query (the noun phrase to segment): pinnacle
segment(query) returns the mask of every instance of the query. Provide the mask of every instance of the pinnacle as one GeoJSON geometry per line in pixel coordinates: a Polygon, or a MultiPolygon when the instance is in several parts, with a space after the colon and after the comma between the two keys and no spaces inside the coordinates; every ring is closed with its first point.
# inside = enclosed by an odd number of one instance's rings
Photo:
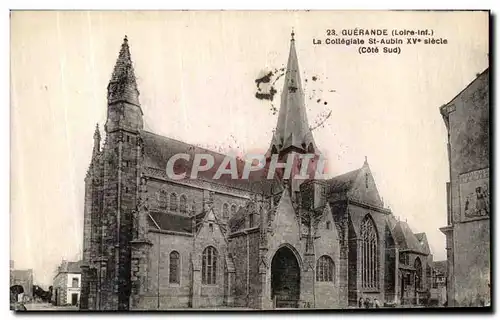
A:
{"type": "Polygon", "coordinates": [[[99,139],[100,141],[100,132],[98,123],[97,122],[94,134],[94,139],[99,139]]]}

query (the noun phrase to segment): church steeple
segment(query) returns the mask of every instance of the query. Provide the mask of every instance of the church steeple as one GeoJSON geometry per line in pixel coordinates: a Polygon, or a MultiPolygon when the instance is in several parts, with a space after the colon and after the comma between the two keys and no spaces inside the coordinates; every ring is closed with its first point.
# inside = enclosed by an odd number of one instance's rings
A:
{"type": "Polygon", "coordinates": [[[289,55],[285,77],[283,90],[281,94],[281,103],[278,117],[278,121],[271,146],[272,153],[280,153],[288,149],[293,149],[296,151],[304,153],[316,153],[316,146],[309,125],[306,112],[304,94],[302,86],[297,55],[295,47],[295,34],[292,30],[289,55]]]}
{"type": "Polygon", "coordinates": [[[105,128],[105,132],[110,133],[119,130],[123,130],[136,133],[143,129],[143,113],[139,101],[139,92],[137,88],[136,78],[134,72],[127,36],[125,36],[107,89],[108,93],[108,114],[105,128]]]}
{"type": "Polygon", "coordinates": [[[112,104],[118,102],[126,102],[139,107],[139,93],[136,82],[127,36],[125,36],[113,72],[111,79],[108,85],[108,104],[112,104]]]}

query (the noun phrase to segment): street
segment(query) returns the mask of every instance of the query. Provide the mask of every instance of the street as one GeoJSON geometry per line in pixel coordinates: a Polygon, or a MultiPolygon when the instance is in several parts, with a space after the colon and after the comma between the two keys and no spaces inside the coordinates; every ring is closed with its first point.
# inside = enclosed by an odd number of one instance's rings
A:
{"type": "Polygon", "coordinates": [[[27,303],[25,305],[28,311],[78,311],[78,307],[74,306],[55,306],[51,304],[47,303],[27,303]]]}

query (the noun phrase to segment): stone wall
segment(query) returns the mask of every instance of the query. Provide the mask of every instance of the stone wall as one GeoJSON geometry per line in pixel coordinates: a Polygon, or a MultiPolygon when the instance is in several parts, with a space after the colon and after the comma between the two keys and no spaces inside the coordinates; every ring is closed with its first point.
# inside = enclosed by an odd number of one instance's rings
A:
{"type": "Polygon", "coordinates": [[[259,240],[260,234],[257,229],[252,229],[250,233],[241,232],[230,238],[229,247],[229,251],[233,258],[235,270],[235,280],[233,293],[235,306],[244,307],[260,308],[260,302],[258,298],[261,293],[261,283],[259,275],[259,240]]]}
{"type": "Polygon", "coordinates": [[[149,262],[147,282],[147,290],[144,295],[146,301],[150,308],[162,310],[176,308],[185,308],[190,307],[191,301],[192,275],[192,267],[191,258],[193,250],[193,237],[187,235],[183,236],[157,232],[150,232],[147,237],[153,244],[149,250],[149,262]],[[172,251],[177,251],[180,255],[180,283],[169,283],[169,277],[170,272],[169,257],[172,251]]]}
{"type": "Polygon", "coordinates": [[[350,279],[350,288],[351,294],[350,301],[353,305],[354,298],[352,292],[357,292],[356,303],[359,299],[359,296],[369,297],[372,301],[376,297],[380,302],[384,301],[385,293],[384,295],[385,285],[384,281],[385,277],[385,253],[386,246],[385,227],[386,225],[385,214],[368,208],[361,207],[357,205],[349,205],[348,208],[352,224],[352,228],[357,234],[350,236],[349,258],[350,272],[349,277],[357,277],[358,280],[350,279]],[[360,244],[359,231],[361,223],[367,214],[371,216],[376,226],[378,237],[378,274],[379,284],[377,289],[363,289],[361,285],[361,273],[357,271],[360,270],[359,254],[351,251],[357,247],[358,251],[360,244]],[[351,287],[356,283],[356,287],[351,287]],[[351,260],[356,258],[355,262],[351,260]]]}
{"type": "Polygon", "coordinates": [[[340,278],[341,270],[343,266],[340,260],[340,245],[336,228],[329,211],[327,211],[328,216],[323,217],[322,221],[318,225],[317,230],[317,234],[319,237],[315,242],[314,246],[315,256],[315,271],[317,267],[317,262],[320,257],[325,255],[331,258],[334,263],[334,274],[332,282],[320,282],[315,278],[312,279],[314,283],[314,304],[315,308],[341,308],[346,306],[347,297],[342,296],[341,287],[346,280],[345,278],[340,278]],[[327,222],[329,223],[327,227],[327,222]]]}
{"type": "Polygon", "coordinates": [[[490,226],[489,203],[485,206],[489,213],[474,214],[470,215],[466,211],[474,208],[477,187],[481,187],[483,192],[486,190],[485,199],[489,202],[489,165],[490,144],[489,99],[489,71],[483,73],[447,105],[441,109],[448,128],[449,138],[450,184],[450,195],[448,199],[451,210],[451,215],[449,223],[452,227],[448,232],[449,262],[449,305],[465,306],[478,305],[490,300],[490,290],[488,286],[491,282],[490,273],[490,226]]]}

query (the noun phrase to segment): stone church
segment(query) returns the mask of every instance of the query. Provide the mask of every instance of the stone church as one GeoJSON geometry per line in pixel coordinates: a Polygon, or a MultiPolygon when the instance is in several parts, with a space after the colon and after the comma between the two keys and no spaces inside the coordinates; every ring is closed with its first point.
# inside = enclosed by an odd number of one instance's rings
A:
{"type": "MultiPolygon", "coordinates": [[[[188,308],[239,307],[257,309],[296,308],[345,308],[357,306],[360,298],[401,305],[420,303],[430,285],[430,268],[432,257],[424,234],[414,234],[406,222],[400,221],[383,205],[367,161],[358,169],[330,179],[314,180],[266,179],[257,175],[244,180],[202,178],[174,180],[167,176],[165,168],[169,158],[178,153],[208,153],[220,160],[224,155],[143,130],[143,107],[140,102],[128,41],[125,37],[108,86],[107,120],[105,126],[105,140],[101,148],[101,135],[97,126],[94,136],[94,148],[85,181],[85,191],[82,284],[80,308],[84,310],[159,310],[188,308]]],[[[271,140],[267,157],[277,154],[281,160],[291,154],[320,154],[308,123],[293,33],[276,129],[271,140]]],[[[188,163],[184,169],[191,170],[188,163]]]]}

